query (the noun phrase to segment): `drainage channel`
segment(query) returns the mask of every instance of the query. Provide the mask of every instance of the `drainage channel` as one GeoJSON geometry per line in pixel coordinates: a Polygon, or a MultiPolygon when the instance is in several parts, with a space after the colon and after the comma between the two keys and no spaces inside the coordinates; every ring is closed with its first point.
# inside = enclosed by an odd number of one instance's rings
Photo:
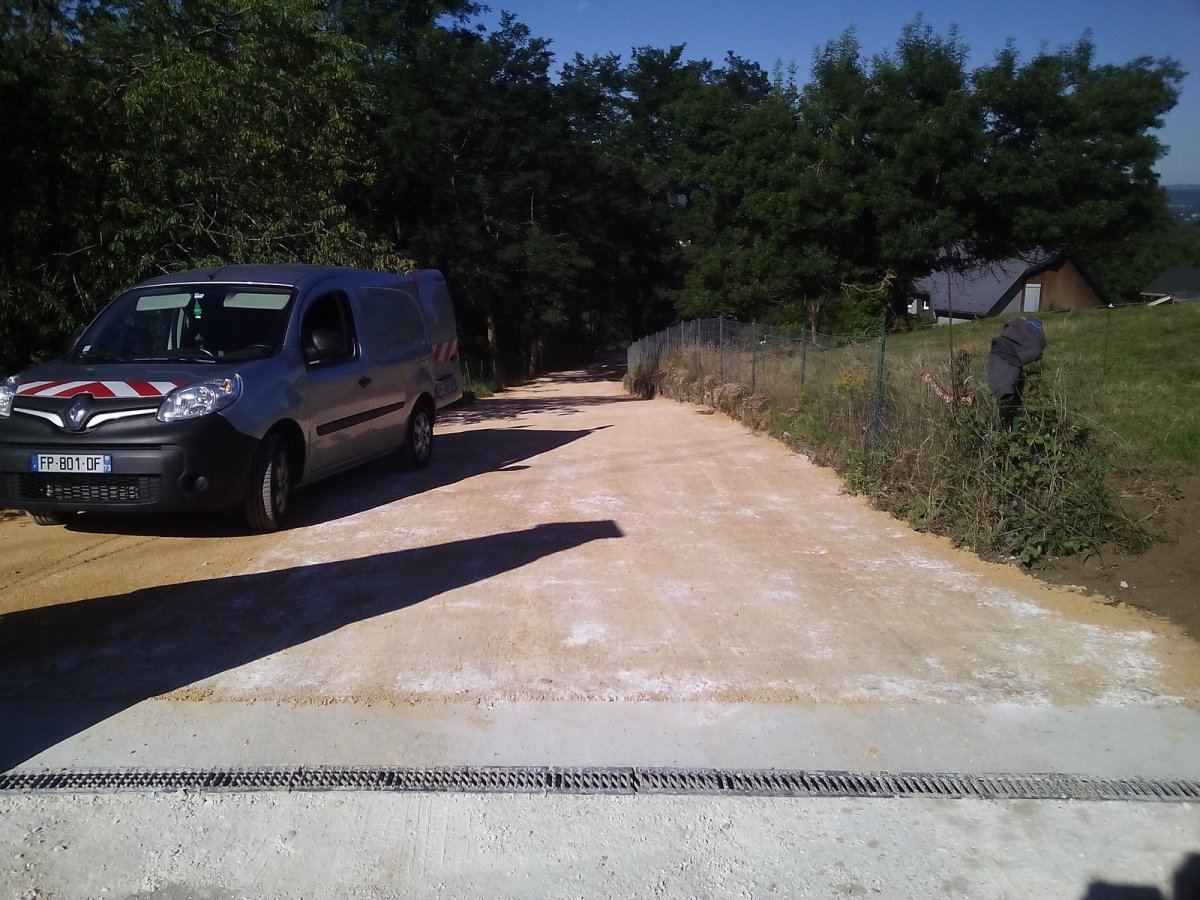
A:
{"type": "Polygon", "coordinates": [[[593,795],[634,795],[643,794],[834,798],[941,798],[945,799],[1200,802],[1200,781],[1097,777],[1068,774],[855,773],[843,771],[745,770],[672,768],[602,767],[557,768],[553,767],[307,767],[158,770],[123,769],[16,771],[0,774],[0,793],[221,792],[300,792],[341,791],[576,794],[593,795]]]}

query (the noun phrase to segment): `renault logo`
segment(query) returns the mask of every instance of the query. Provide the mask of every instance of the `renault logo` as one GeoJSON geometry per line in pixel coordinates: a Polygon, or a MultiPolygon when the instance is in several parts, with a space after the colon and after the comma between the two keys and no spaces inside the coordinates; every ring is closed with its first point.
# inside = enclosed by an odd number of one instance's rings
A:
{"type": "Polygon", "coordinates": [[[77,396],[72,403],[67,411],[68,427],[74,431],[78,431],[82,429],[90,413],[90,407],[91,395],[85,393],[77,396]]]}

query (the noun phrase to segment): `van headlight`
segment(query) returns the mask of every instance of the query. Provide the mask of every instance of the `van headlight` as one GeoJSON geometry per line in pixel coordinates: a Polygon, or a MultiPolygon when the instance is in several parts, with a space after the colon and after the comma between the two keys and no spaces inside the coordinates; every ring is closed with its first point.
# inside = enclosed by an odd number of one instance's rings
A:
{"type": "Polygon", "coordinates": [[[6,418],[10,416],[19,381],[18,376],[11,376],[0,383],[0,417],[6,418]]]}
{"type": "Polygon", "coordinates": [[[242,381],[239,375],[235,374],[231,376],[209,379],[178,388],[167,395],[157,413],[157,419],[163,423],[200,417],[216,412],[230,405],[240,396],[242,389],[242,381]]]}

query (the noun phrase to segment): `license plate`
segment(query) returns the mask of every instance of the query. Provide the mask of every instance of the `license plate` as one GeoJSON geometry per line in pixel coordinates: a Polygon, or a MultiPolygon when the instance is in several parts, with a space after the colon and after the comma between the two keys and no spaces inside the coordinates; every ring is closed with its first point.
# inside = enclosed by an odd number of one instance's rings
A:
{"type": "Polygon", "coordinates": [[[112,456],[107,454],[70,454],[32,453],[30,461],[30,472],[37,473],[107,474],[112,472],[112,456]]]}

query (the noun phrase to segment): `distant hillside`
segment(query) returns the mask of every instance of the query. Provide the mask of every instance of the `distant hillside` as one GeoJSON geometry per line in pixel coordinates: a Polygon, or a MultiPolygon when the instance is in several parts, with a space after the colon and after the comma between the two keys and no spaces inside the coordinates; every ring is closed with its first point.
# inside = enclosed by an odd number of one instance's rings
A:
{"type": "Polygon", "coordinates": [[[1166,185],[1170,207],[1180,221],[1187,223],[1200,223],[1200,185],[1166,185]]]}

